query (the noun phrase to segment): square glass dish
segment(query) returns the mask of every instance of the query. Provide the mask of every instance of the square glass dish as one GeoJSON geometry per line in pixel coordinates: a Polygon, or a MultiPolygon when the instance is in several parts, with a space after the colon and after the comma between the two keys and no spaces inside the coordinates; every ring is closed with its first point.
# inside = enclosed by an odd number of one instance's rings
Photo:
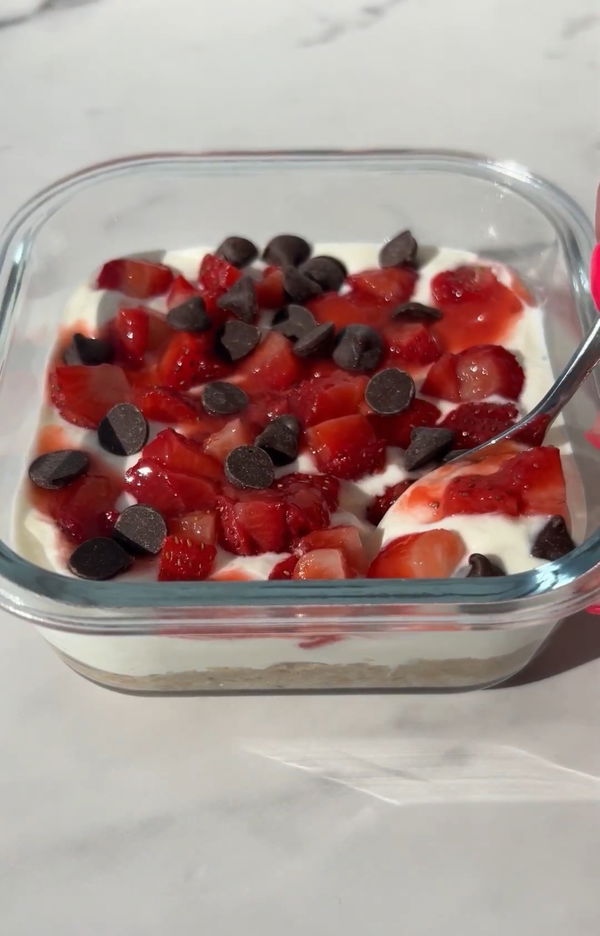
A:
{"type": "MultiPolygon", "coordinates": [[[[9,224],[0,246],[0,490],[4,505],[14,504],[35,434],[47,363],[69,293],[109,257],[218,242],[226,232],[240,231],[259,243],[280,230],[294,230],[325,242],[380,242],[405,226],[413,229],[421,242],[468,249],[511,265],[544,307],[548,348],[554,371],[558,373],[594,319],[586,271],[594,237],[586,217],[567,195],[516,165],[440,152],[249,153],[152,155],[106,163],[64,179],[32,199],[9,224]]],[[[486,686],[508,678],[526,664],[561,620],[600,599],[600,500],[597,495],[598,454],[583,438],[600,406],[599,386],[592,376],[571,403],[564,416],[580,480],[572,506],[579,518],[581,545],[560,560],[505,577],[438,580],[357,579],[331,582],[88,582],[42,569],[13,551],[10,508],[0,518],[0,603],[6,610],[33,622],[71,667],[104,685],[132,691],[200,691],[374,689],[448,690],[486,686]]]]}

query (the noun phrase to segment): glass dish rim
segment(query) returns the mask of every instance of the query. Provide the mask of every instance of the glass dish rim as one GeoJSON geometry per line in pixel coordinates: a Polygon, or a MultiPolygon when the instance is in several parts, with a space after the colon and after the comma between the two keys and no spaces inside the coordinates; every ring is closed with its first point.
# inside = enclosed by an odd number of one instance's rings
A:
{"type": "MultiPolygon", "coordinates": [[[[511,602],[553,598],[553,604],[567,599],[568,587],[600,562],[600,531],[563,558],[529,571],[491,579],[445,579],[443,597],[440,601],[440,580],[401,580],[357,579],[332,582],[197,582],[181,583],[139,582],[89,582],[43,569],[22,558],[0,540],[0,605],[23,617],[40,617],[24,601],[5,590],[8,583],[29,593],[75,608],[93,608],[99,612],[126,608],[128,617],[141,615],[152,609],[248,608],[302,606],[353,608],[370,605],[404,607],[411,604],[456,614],[456,604],[485,611],[511,602]]],[[[52,204],[59,209],[65,196],[87,186],[136,171],[204,169],[224,163],[261,166],[303,165],[316,168],[339,164],[378,168],[394,166],[398,171],[433,172],[469,176],[510,189],[530,203],[551,222],[561,238],[584,321],[592,322],[586,262],[594,242],[591,222],[577,203],[562,189],[515,162],[494,160],[485,156],[444,149],[385,149],[223,150],[156,152],[110,159],[76,171],[43,188],[16,211],[3,230],[0,243],[0,336],[15,304],[20,277],[13,269],[27,264],[24,248],[28,224],[40,211],[52,204]]],[[[600,591],[600,582],[594,592],[581,598],[577,610],[592,602],[600,591]]]]}

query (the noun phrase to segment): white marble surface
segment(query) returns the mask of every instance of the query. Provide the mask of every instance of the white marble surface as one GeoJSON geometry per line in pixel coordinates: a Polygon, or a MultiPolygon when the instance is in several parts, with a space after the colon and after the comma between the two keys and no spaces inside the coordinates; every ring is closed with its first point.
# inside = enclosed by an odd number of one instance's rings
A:
{"type": "MultiPolygon", "coordinates": [[[[558,637],[518,686],[467,695],[216,699],[135,698],[109,693],[69,673],[26,622],[0,617],[0,931],[3,935],[152,936],[197,934],[357,934],[393,930],[412,936],[460,933],[464,936],[595,936],[600,929],[596,871],[600,817],[600,637],[600,620],[582,617],[558,637]]],[[[519,160],[562,185],[589,208],[600,171],[599,89],[600,14],[596,0],[355,0],[255,0],[253,5],[219,0],[0,0],[0,16],[14,20],[0,29],[0,220],[37,188],[85,164],[129,152],[176,148],[415,145],[476,150],[519,160]]]]}

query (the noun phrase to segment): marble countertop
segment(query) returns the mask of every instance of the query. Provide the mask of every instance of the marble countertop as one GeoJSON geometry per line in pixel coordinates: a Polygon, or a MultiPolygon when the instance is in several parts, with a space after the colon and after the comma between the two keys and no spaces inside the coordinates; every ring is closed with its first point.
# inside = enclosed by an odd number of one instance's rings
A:
{"type": "MultiPolygon", "coordinates": [[[[359,934],[390,928],[414,936],[460,933],[464,936],[595,936],[600,929],[596,866],[600,810],[600,749],[597,742],[600,710],[600,620],[582,616],[561,631],[525,674],[505,688],[468,694],[218,698],[140,698],[105,691],[70,673],[27,623],[1,615],[0,620],[0,931],[3,936],[31,936],[40,932],[72,936],[195,934],[359,934]]],[[[34,190],[83,165],[130,152],[230,147],[425,146],[477,151],[520,161],[564,187],[590,210],[600,173],[600,133],[598,121],[600,14],[595,0],[453,0],[304,0],[297,2],[222,0],[48,0],[0,0],[0,120],[0,223],[34,190]]]]}

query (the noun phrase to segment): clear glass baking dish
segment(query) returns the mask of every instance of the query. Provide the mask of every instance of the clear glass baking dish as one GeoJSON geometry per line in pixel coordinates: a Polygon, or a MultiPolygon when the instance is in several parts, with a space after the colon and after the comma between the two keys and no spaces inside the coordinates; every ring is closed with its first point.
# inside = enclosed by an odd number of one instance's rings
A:
{"type": "MultiPolygon", "coordinates": [[[[280,230],[295,230],[322,241],[382,241],[394,231],[410,225],[422,243],[454,245],[510,263],[545,307],[548,345],[553,366],[558,372],[593,319],[586,270],[593,239],[590,222],[566,194],[517,165],[443,152],[377,152],[160,154],[114,161],[78,173],[41,192],[20,210],[3,235],[0,256],[0,418],[1,494],[4,505],[13,504],[35,432],[46,364],[69,293],[103,261],[112,256],[217,242],[225,232],[240,231],[261,243],[280,230]]],[[[600,405],[599,385],[591,377],[570,405],[565,417],[581,483],[575,485],[573,505],[585,541],[567,557],[529,572],[491,579],[188,583],[86,582],[41,569],[12,551],[10,509],[0,518],[0,604],[35,625],[73,669],[105,685],[133,691],[201,691],[373,689],[449,690],[489,685],[507,678],[525,665],[560,621],[600,598],[600,500],[597,495],[598,454],[583,439],[600,405]]]]}

